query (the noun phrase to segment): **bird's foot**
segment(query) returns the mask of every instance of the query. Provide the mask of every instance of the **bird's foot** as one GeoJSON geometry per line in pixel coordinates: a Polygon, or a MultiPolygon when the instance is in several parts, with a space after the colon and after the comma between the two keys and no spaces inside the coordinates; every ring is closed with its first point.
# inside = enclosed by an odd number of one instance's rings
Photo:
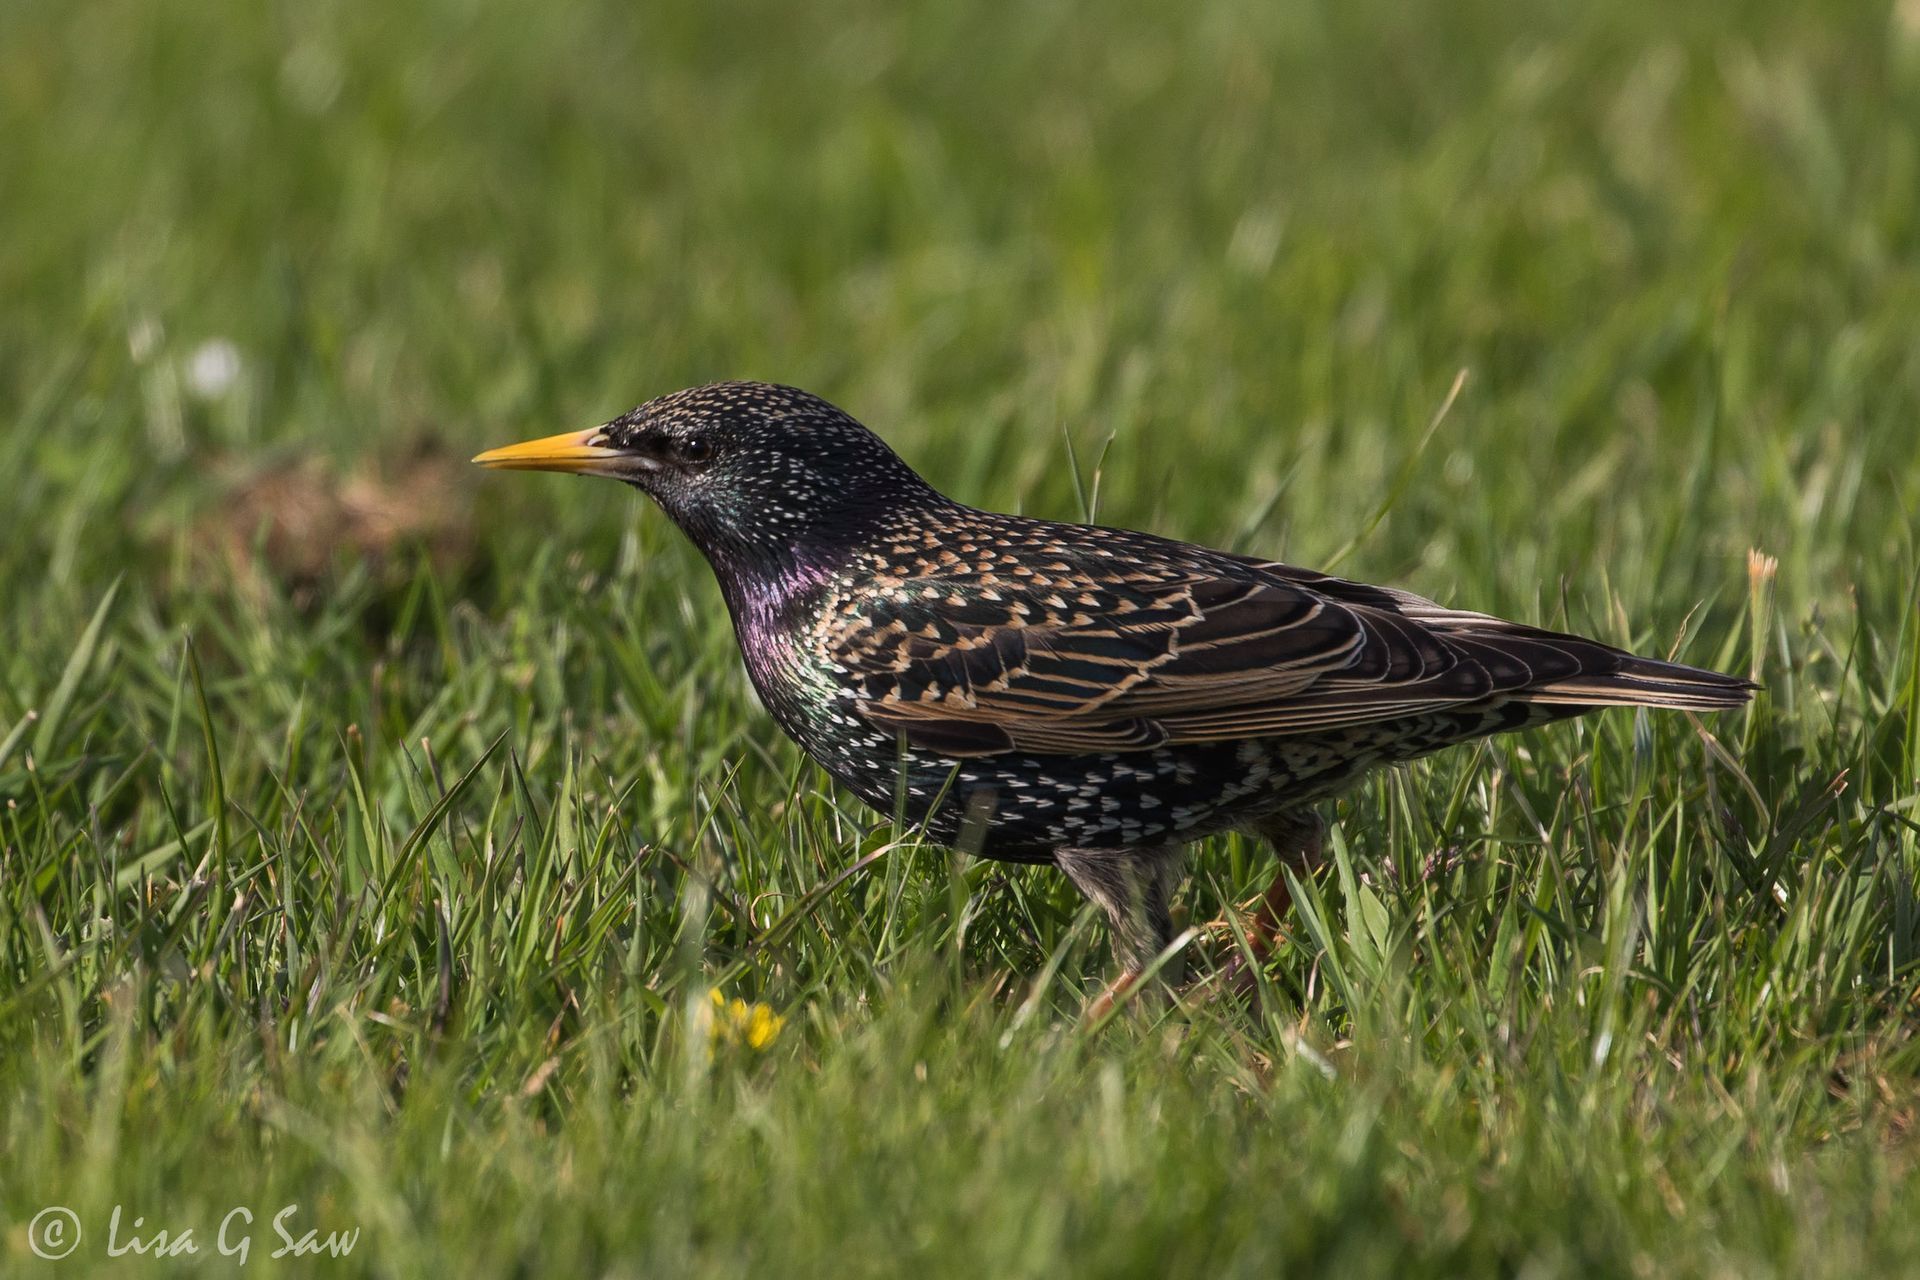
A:
{"type": "Polygon", "coordinates": [[[1285,873],[1277,873],[1267,891],[1242,916],[1242,928],[1237,934],[1224,919],[1217,926],[1228,933],[1231,949],[1225,961],[1212,980],[1216,990],[1244,1000],[1256,992],[1258,969],[1288,936],[1282,924],[1292,912],[1292,897],[1285,873]],[[1244,937],[1244,946],[1240,942],[1241,933],[1244,937]]]}
{"type": "Polygon", "coordinates": [[[1258,972],[1272,948],[1262,947],[1250,950],[1252,940],[1249,938],[1249,947],[1235,947],[1211,981],[1217,990],[1240,1000],[1250,999],[1258,989],[1258,972]]]}
{"type": "MultiPolygon", "coordinates": [[[[1418,873],[1418,879],[1425,881],[1450,871],[1464,860],[1465,850],[1459,845],[1450,845],[1428,853],[1422,861],[1418,873]]],[[[1390,883],[1398,880],[1398,869],[1390,855],[1381,859],[1378,876],[1379,883],[1390,883]]],[[[1370,888],[1376,887],[1376,878],[1374,874],[1362,871],[1359,875],[1360,882],[1370,888]]]]}
{"type": "MultiPolygon", "coordinates": [[[[1244,918],[1245,945],[1235,945],[1212,981],[1218,990],[1244,1000],[1251,997],[1258,988],[1258,970],[1289,936],[1282,923],[1291,913],[1292,899],[1285,875],[1281,873],[1244,918]]],[[[1447,846],[1424,857],[1419,873],[1422,881],[1454,869],[1464,858],[1465,851],[1459,846],[1447,846]]],[[[1371,889],[1398,879],[1397,869],[1390,857],[1381,861],[1378,873],[1361,871],[1357,879],[1371,889]]],[[[1218,927],[1227,928],[1224,919],[1218,927]]]]}

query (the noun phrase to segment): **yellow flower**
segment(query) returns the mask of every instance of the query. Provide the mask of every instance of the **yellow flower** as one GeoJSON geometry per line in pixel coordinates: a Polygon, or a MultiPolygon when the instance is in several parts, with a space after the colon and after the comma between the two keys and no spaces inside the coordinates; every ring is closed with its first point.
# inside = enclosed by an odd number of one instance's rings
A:
{"type": "Polygon", "coordinates": [[[717,987],[709,991],[711,1009],[707,1020],[710,1039],[716,1044],[743,1045],[755,1051],[762,1051],[770,1047],[778,1037],[787,1019],[763,1003],[749,1003],[738,998],[728,999],[717,987]]]}

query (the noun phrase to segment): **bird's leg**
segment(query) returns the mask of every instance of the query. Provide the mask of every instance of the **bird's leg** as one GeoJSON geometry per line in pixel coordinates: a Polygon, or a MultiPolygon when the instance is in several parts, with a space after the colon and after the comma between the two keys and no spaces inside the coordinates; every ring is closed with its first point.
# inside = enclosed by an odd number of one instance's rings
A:
{"type": "Polygon", "coordinates": [[[1107,1016],[1114,1007],[1132,988],[1140,977],[1139,971],[1128,970],[1116,975],[1087,1005],[1085,1016],[1087,1023],[1096,1023],[1107,1016]]]}
{"type": "Polygon", "coordinates": [[[1184,846],[1172,845],[1111,849],[1059,848],[1054,859],[1084,895],[1102,908],[1109,920],[1111,948],[1121,971],[1088,1007],[1087,1018],[1097,1020],[1140,979],[1141,975],[1170,942],[1172,931],[1170,903],[1184,864],[1184,846]]]}
{"type": "Polygon", "coordinates": [[[1320,865],[1324,857],[1325,821],[1312,810],[1299,809],[1280,812],[1257,823],[1252,829],[1272,844],[1280,862],[1273,879],[1251,917],[1245,923],[1248,951],[1236,950],[1227,963],[1222,977],[1233,989],[1245,993],[1252,989],[1254,968],[1273,950],[1280,936],[1282,923],[1293,907],[1286,872],[1290,869],[1298,876],[1304,876],[1320,865]]]}

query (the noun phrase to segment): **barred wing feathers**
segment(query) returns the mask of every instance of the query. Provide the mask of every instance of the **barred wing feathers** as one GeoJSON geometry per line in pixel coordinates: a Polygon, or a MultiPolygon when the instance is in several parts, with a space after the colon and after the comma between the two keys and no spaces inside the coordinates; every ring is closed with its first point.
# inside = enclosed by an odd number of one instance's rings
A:
{"type": "Polygon", "coordinates": [[[1172,744],[1300,735],[1513,699],[1571,707],[1646,706],[1712,710],[1741,705],[1751,696],[1748,681],[1634,655],[1598,642],[1445,607],[1410,593],[1360,584],[1276,563],[1208,553],[1140,562],[1104,556],[1048,565],[1055,572],[1028,577],[959,575],[907,578],[823,619],[814,636],[820,654],[854,687],[860,714],[921,747],[951,756],[1125,752],[1172,744]]]}

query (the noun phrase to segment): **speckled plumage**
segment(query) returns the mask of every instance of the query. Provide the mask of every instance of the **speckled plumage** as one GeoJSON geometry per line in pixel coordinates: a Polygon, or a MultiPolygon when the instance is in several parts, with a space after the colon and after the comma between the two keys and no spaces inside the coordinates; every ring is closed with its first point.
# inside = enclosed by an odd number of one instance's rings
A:
{"type": "MultiPolygon", "coordinates": [[[[1059,863],[1123,925],[1165,881],[1169,850],[1224,829],[1290,830],[1297,814],[1377,765],[1413,758],[1461,741],[1617,704],[1717,709],[1746,701],[1747,682],[1306,570],[1128,531],[976,511],[936,492],[861,424],[809,393],[758,383],[724,383],[663,396],[578,439],[563,469],[615,476],[648,491],[706,554],[722,586],[752,682],[777,722],[835,778],[885,813],[900,804],[936,838],[998,859],[1059,863]],[[1153,867],[1109,879],[1147,889],[1107,892],[1085,866],[1153,867]]],[[[1165,941],[1163,929],[1144,929],[1126,961],[1135,968],[1165,941]]],[[[498,465],[561,466],[504,450],[481,457],[498,465]]]]}

